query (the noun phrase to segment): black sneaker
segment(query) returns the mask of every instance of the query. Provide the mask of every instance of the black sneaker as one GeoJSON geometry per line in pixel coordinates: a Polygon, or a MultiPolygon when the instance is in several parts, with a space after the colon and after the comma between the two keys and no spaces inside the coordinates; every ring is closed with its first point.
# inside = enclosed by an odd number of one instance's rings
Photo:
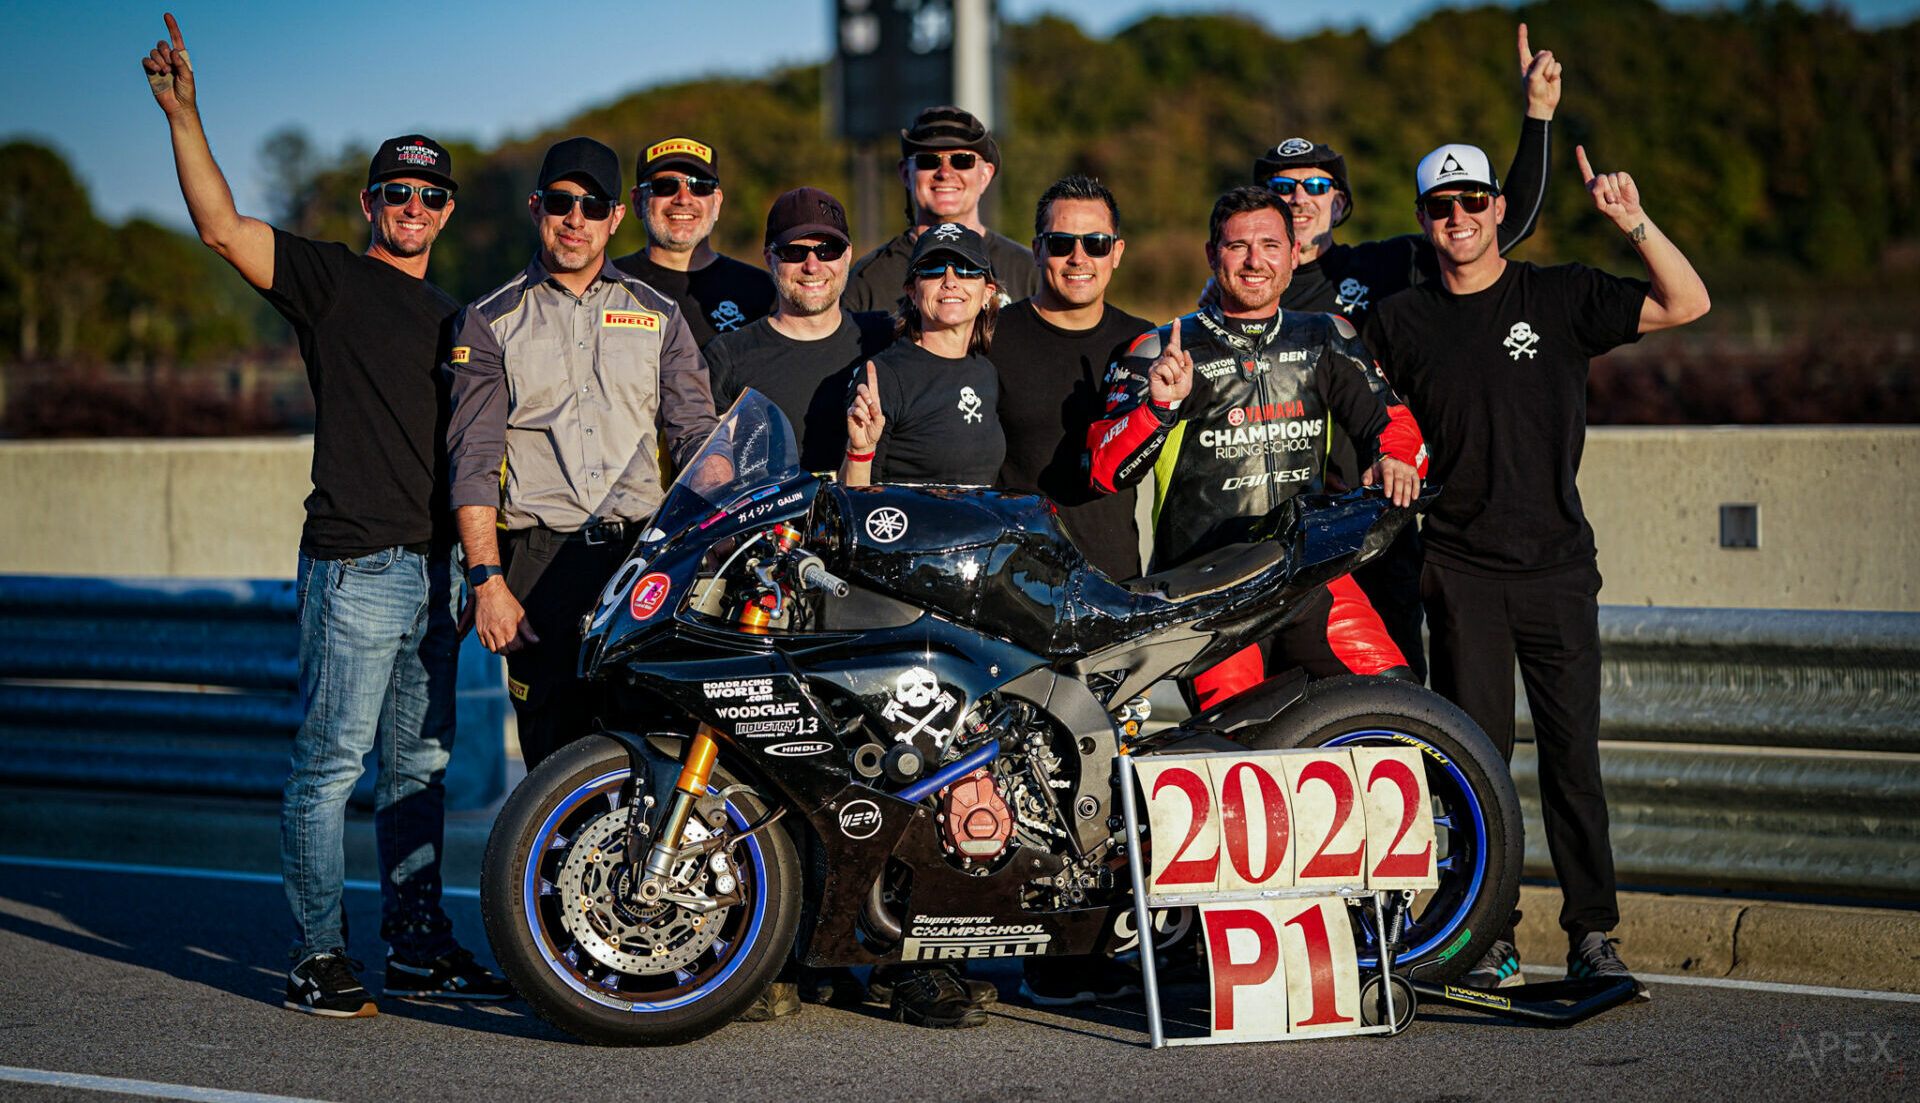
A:
{"type": "Polygon", "coordinates": [[[1570,948],[1567,960],[1569,979],[1592,977],[1623,977],[1633,981],[1635,999],[1640,1002],[1650,1001],[1650,994],[1645,984],[1635,979],[1614,948],[1620,940],[1610,938],[1603,932],[1589,932],[1570,948]]]}
{"type": "Polygon", "coordinates": [[[802,1010],[797,982],[774,981],[769,984],[736,1019],[741,1022],[765,1022],[798,1014],[802,1010]]]}
{"type": "Polygon", "coordinates": [[[1506,939],[1497,939],[1483,956],[1479,963],[1463,977],[1461,982],[1464,987],[1481,990],[1490,990],[1521,985],[1525,983],[1515,945],[1506,939]]]}
{"type": "Polygon", "coordinates": [[[427,961],[408,961],[388,952],[384,994],[397,997],[494,1001],[509,999],[515,994],[508,982],[477,963],[469,950],[457,947],[449,953],[427,961]]]}
{"type": "MultiPolygon", "coordinates": [[[[896,974],[913,971],[918,967],[898,965],[884,965],[876,967],[871,971],[866,986],[867,998],[873,1002],[891,1004],[896,974]]],[[[997,986],[989,981],[968,978],[954,969],[949,969],[968,993],[973,1007],[983,1008],[997,1004],[999,997],[997,986]]]]}
{"type": "Polygon", "coordinates": [[[326,1017],[349,1018],[374,1017],[378,1008],[370,994],[357,977],[356,971],[363,968],[360,963],[338,954],[323,953],[307,956],[289,971],[284,1007],[326,1017]]]}
{"type": "Polygon", "coordinates": [[[1021,995],[1036,1006],[1057,1007],[1084,1005],[1139,994],[1141,979],[1137,972],[1103,956],[1079,956],[1029,958],[1024,962],[1021,995]]]}
{"type": "Polygon", "coordinates": [[[890,1000],[892,1018],[900,1022],[932,1028],[965,1028],[986,1025],[986,1012],[973,1003],[967,987],[951,966],[931,966],[901,970],[895,977],[890,1000]]]}

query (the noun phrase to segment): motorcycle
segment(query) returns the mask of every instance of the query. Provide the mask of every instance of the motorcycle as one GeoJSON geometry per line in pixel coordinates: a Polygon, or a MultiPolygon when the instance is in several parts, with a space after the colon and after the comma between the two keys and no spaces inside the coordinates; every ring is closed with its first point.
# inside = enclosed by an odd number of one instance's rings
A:
{"type": "MultiPolygon", "coordinates": [[[[514,986],[541,1017],[577,1037],[603,1044],[681,1043],[734,1020],[770,982],[794,947],[815,967],[1122,952],[1137,948],[1115,756],[1215,749],[1405,745],[1423,750],[1435,816],[1440,887],[1396,902],[1383,931],[1354,919],[1363,968],[1390,938],[1397,969],[1444,981],[1467,971],[1493,941],[1515,905],[1523,850],[1518,802],[1502,758],[1462,711],[1418,685],[1392,679],[1279,676],[1161,731],[1143,728],[1152,683],[1199,672],[1278,628],[1307,596],[1382,551],[1415,514],[1371,492],[1293,498],[1260,522],[1251,539],[1158,574],[1116,582],[1090,566],[1066,537],[1051,503],[1038,495],[944,486],[845,487],[800,471],[791,425],[766,397],[747,391],[685,469],[584,622],[580,673],[676,706],[700,721],[693,735],[610,729],[557,750],[514,790],[495,823],[484,858],[480,901],[493,952],[514,986]]],[[[1147,938],[1158,946],[1192,927],[1176,915],[1147,938]]]]}

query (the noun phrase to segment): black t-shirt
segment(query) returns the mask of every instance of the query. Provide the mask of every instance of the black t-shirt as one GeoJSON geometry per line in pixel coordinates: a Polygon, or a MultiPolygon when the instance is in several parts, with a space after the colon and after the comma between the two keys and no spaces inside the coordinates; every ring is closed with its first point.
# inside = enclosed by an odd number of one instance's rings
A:
{"type": "Polygon", "coordinates": [[[640,279],[677,302],[696,343],[702,349],[720,333],[733,331],[773,312],[776,288],[768,271],[720,254],[709,264],[689,273],[659,266],[643,250],[614,260],[615,267],[640,279]]]}
{"type": "Polygon", "coordinates": [[[1428,557],[1468,573],[1495,575],[1547,572],[1593,560],[1596,548],[1575,483],[1584,445],[1588,359],[1638,338],[1638,318],[1649,284],[1574,264],[1545,268],[1524,262],[1510,262],[1493,286],[1467,295],[1450,295],[1439,281],[1421,285],[1380,304],[1365,341],[1387,366],[1395,388],[1406,400],[1431,451],[1430,479],[1444,488],[1421,529],[1428,557]]]}
{"type": "Polygon", "coordinates": [[[1104,412],[1106,368],[1141,334],[1154,328],[1146,321],[1107,304],[1100,322],[1090,330],[1065,330],[1042,319],[1029,298],[1000,311],[990,354],[1000,381],[999,417],[1006,436],[1007,455],[997,482],[1010,489],[1042,492],[1055,502],[1067,532],[1087,559],[1112,578],[1132,578],[1140,573],[1134,487],[1108,496],[1093,491],[1087,458],[1089,428],[1104,412]]]}
{"type": "Polygon", "coordinates": [[[351,558],[389,547],[433,543],[438,550],[451,546],[454,529],[447,501],[447,381],[439,371],[446,325],[461,305],[435,286],[338,243],[315,242],[275,229],[274,285],[260,293],[294,328],[307,370],[316,412],[311,493],[307,499],[300,550],[317,559],[351,558]]]}
{"type": "MultiPolygon", "coordinates": [[[[994,484],[1005,456],[1005,439],[996,411],[998,404],[998,379],[992,362],[977,353],[956,359],[939,356],[908,340],[899,340],[872,358],[886,422],[871,469],[874,483],[947,483],[986,486],[994,484]]],[[[850,381],[848,395],[864,378],[864,370],[850,381]]]]}
{"type": "Polygon", "coordinates": [[[893,323],[887,315],[878,312],[842,313],[841,324],[829,337],[812,341],[798,341],[776,330],[768,317],[718,337],[704,349],[717,410],[726,411],[748,386],[767,396],[788,417],[798,436],[803,469],[816,472],[837,470],[845,449],[847,396],[854,372],[893,341],[893,323]]]}
{"type": "MultiPolygon", "coordinates": [[[[896,313],[902,299],[910,260],[916,239],[909,229],[855,261],[842,300],[843,308],[857,311],[878,310],[896,313]]],[[[1030,248],[999,233],[989,231],[984,237],[1003,305],[1032,296],[1040,290],[1041,278],[1030,248]]]]}

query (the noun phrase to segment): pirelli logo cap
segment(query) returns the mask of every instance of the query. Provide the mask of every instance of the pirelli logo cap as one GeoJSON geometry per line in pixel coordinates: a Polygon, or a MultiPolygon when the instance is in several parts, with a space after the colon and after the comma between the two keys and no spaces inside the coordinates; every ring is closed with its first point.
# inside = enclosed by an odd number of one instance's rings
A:
{"type": "Polygon", "coordinates": [[[702,177],[719,180],[714,152],[711,146],[690,137],[678,136],[664,139],[646,147],[639,158],[637,181],[644,181],[657,172],[669,167],[676,167],[702,177]]]}

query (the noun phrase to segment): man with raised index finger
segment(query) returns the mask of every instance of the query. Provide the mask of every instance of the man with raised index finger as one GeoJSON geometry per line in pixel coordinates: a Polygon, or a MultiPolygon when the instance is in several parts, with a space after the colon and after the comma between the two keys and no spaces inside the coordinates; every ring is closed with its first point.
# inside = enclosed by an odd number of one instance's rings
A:
{"type": "MultiPolygon", "coordinates": [[[[1506,209],[1483,150],[1451,143],[1429,153],[1415,170],[1418,219],[1439,260],[1440,279],[1395,296],[1377,309],[1367,335],[1429,437],[1434,479],[1444,487],[1425,519],[1421,588],[1431,629],[1433,687],[1461,707],[1510,759],[1514,736],[1513,671],[1517,659],[1533,717],[1547,842],[1565,902],[1559,920],[1569,938],[1568,975],[1629,976],[1608,935],[1619,920],[1598,749],[1600,679],[1595,542],[1575,484],[1584,443],[1588,360],[1644,333],[1685,324],[1708,311],[1709,293],[1684,256],[1642,211],[1638,189],[1627,174],[1594,174],[1581,147],[1576,157],[1596,208],[1621,230],[1645,264],[1648,280],[1622,278],[1576,264],[1550,267],[1507,261],[1493,245],[1506,209]]],[[[1521,983],[1510,929],[1468,976],[1482,988],[1521,983]]]]}
{"type": "Polygon", "coordinates": [[[197,83],[177,20],[167,14],[168,41],[160,41],[142,62],[156,102],[167,116],[180,187],[201,240],[231,264],[294,327],[316,403],[312,491],[306,502],[297,573],[298,677],[304,717],[294,740],[281,817],[282,876],[297,932],[283,1005],[323,1017],[368,1018],[378,1010],[348,953],[344,898],[346,805],[369,749],[381,748],[375,822],[381,873],[382,937],[388,944],[385,993],[396,996],[504,999],[512,991],[456,943],[440,900],[445,774],[454,736],[458,585],[453,573],[440,426],[445,403],[437,367],[444,324],[458,304],[425,279],[432,245],[454,208],[451,156],[428,137],[408,134],[380,143],[359,202],[372,230],[366,251],[301,238],[239,213],[208,143],[197,106],[197,83]]]}
{"type": "Polygon", "coordinates": [[[607,145],[579,136],[549,147],[527,204],[540,247],[527,268],[459,313],[448,364],[453,389],[450,425],[451,493],[475,598],[475,627],[487,648],[506,655],[522,753],[529,770],[561,746],[588,733],[609,705],[605,686],[576,677],[580,622],[665,494],[660,456],[687,463],[716,425],[705,365],[675,301],[613,265],[604,253],[623,216],[619,159],[607,145]]]}

